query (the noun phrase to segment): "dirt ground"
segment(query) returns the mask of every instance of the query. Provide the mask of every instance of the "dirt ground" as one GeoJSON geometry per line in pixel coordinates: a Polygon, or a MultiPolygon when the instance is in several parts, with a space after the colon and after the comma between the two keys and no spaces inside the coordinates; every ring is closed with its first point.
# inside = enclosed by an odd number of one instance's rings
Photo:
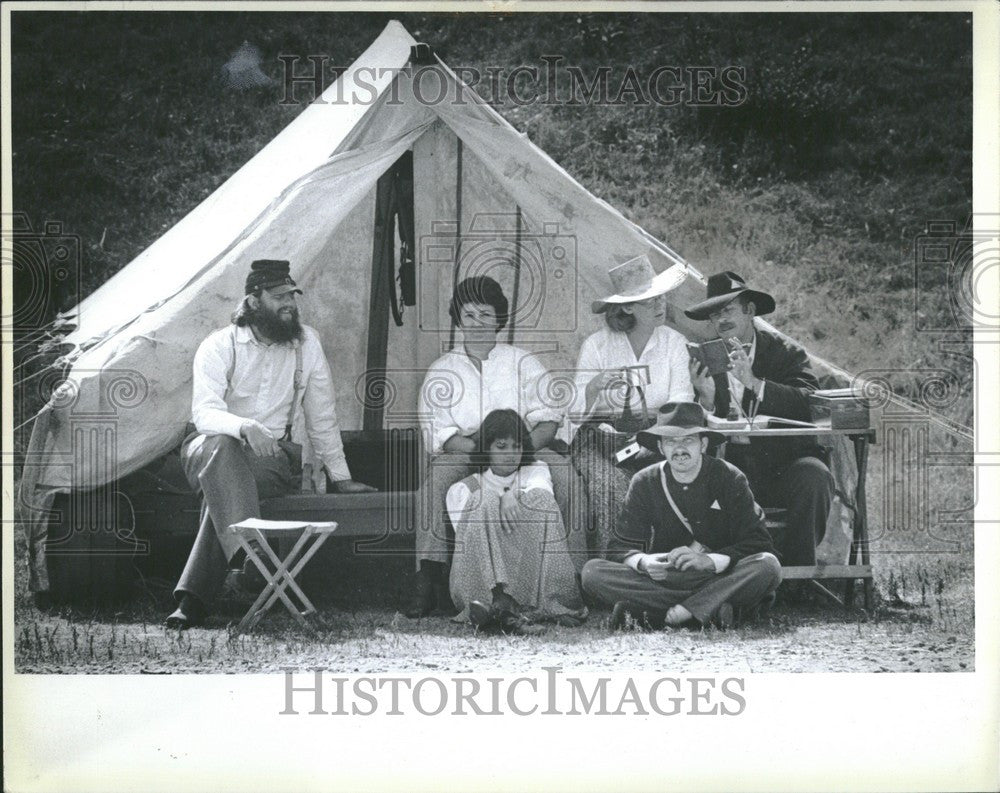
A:
{"type": "Polygon", "coordinates": [[[17,670],[30,673],[237,673],[270,672],[285,668],[321,667],[333,673],[530,671],[552,664],[579,671],[612,670],[691,672],[958,672],[974,670],[973,592],[971,559],[953,562],[910,559],[901,564],[883,565],[878,581],[879,604],[870,615],[860,610],[848,611],[820,600],[798,605],[778,604],[767,623],[721,632],[717,630],[608,634],[606,610],[595,610],[581,628],[551,627],[544,635],[533,637],[485,637],[442,616],[409,621],[390,605],[363,607],[348,603],[324,603],[314,619],[315,633],[307,634],[282,611],[271,611],[252,635],[237,636],[232,629],[247,604],[238,600],[223,601],[208,626],[181,633],[163,628],[162,619],[169,610],[169,594],[162,590],[119,611],[60,608],[41,612],[26,596],[18,599],[15,616],[17,670]]]}

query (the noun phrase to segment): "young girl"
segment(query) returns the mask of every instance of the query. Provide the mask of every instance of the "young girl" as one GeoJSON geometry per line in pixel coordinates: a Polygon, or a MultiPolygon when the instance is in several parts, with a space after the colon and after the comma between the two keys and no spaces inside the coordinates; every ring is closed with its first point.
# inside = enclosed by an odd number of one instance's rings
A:
{"type": "Polygon", "coordinates": [[[505,409],[488,413],[479,430],[483,469],[451,486],[445,501],[455,532],[456,545],[450,578],[450,593],[459,612],[455,620],[469,619],[479,628],[497,627],[517,633],[531,632],[530,623],[552,619],[564,624],[577,624],[586,617],[560,511],[554,499],[550,473],[546,463],[534,460],[530,434],[515,410],[505,409]]]}

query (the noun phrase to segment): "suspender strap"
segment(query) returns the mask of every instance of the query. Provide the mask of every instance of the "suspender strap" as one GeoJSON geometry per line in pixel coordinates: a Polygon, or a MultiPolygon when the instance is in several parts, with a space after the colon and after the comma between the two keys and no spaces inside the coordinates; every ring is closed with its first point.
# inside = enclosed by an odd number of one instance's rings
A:
{"type": "MultiPolygon", "coordinates": [[[[694,537],[693,531],[689,522],[679,509],[669,490],[666,475],[666,468],[668,464],[664,463],[660,470],[661,482],[666,497],[671,507],[676,515],[688,531],[694,537]]],[[[697,552],[708,553],[708,548],[695,539],[688,545],[697,552]]]]}
{"type": "Polygon", "coordinates": [[[228,396],[232,386],[232,380],[234,375],[236,363],[236,342],[235,338],[236,330],[236,325],[230,325],[230,348],[231,355],[226,377],[226,391],[224,398],[228,396]]]}
{"type": "Polygon", "coordinates": [[[301,398],[302,390],[303,368],[303,344],[299,341],[295,346],[295,369],[293,381],[293,394],[285,429],[284,440],[291,441],[292,437],[292,429],[295,418],[297,406],[301,398]]]}
{"type": "Polygon", "coordinates": [[[689,522],[679,509],[672,496],[669,490],[666,474],[666,463],[660,469],[661,482],[664,492],[669,503],[675,514],[687,530],[693,537],[693,530],[689,522]]]}

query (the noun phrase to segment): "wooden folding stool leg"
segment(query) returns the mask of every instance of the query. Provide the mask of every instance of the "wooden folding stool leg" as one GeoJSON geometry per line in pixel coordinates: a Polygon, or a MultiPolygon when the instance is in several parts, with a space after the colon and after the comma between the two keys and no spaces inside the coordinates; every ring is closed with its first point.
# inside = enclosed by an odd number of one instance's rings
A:
{"type": "Polygon", "coordinates": [[[266,612],[280,599],[290,613],[302,627],[308,630],[310,626],[305,618],[316,611],[315,607],[295,580],[297,576],[336,527],[336,523],[312,524],[252,519],[230,527],[241,547],[265,579],[265,586],[238,625],[237,632],[241,633],[253,629],[266,612]],[[290,531],[300,531],[298,539],[283,560],[276,555],[267,540],[265,534],[283,534],[290,531]],[[290,588],[301,604],[301,611],[286,592],[290,588]],[[274,569],[269,569],[260,553],[267,557],[274,569]],[[258,544],[260,554],[253,544],[253,540],[258,544]]]}
{"type": "Polygon", "coordinates": [[[323,543],[327,535],[316,533],[311,526],[306,528],[284,560],[280,560],[268,546],[266,550],[276,568],[269,584],[258,598],[266,600],[256,613],[262,615],[274,605],[279,598],[303,627],[309,629],[305,618],[317,610],[294,579],[323,543]],[[294,606],[285,592],[286,587],[291,588],[302,605],[302,611],[294,606]]]}

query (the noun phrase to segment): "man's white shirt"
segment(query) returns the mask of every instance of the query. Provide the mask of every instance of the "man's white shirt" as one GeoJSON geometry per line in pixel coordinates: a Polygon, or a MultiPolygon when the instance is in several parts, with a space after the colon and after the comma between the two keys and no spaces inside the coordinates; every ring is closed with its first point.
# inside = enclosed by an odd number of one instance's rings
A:
{"type": "MultiPolygon", "coordinates": [[[[249,327],[230,326],[214,332],[203,341],[195,355],[192,406],[193,421],[199,432],[206,434],[225,434],[240,439],[240,427],[248,418],[260,422],[278,438],[284,434],[293,396],[297,342],[265,345],[258,341],[249,327]],[[232,381],[226,381],[231,370],[232,381]]],[[[316,331],[308,326],[303,326],[302,356],[301,407],[309,442],[334,481],[350,479],[335,408],[335,396],[329,367],[316,331]]]]}

